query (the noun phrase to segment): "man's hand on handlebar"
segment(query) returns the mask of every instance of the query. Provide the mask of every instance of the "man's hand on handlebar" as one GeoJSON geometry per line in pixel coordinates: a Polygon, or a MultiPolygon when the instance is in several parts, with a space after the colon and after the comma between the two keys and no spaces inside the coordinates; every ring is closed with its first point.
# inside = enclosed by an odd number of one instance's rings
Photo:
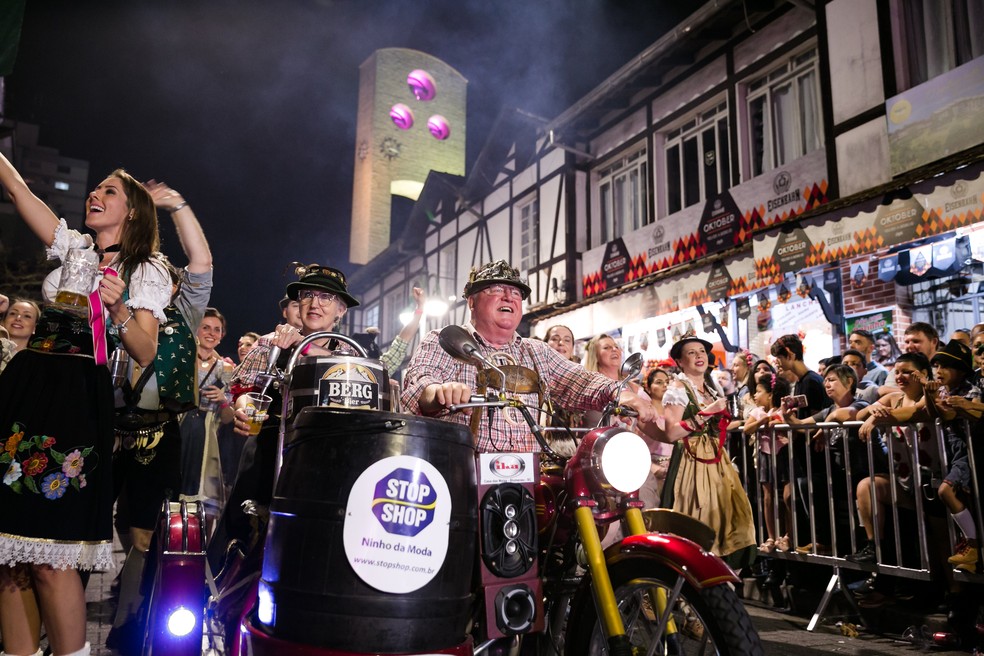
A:
{"type": "MultiPolygon", "coordinates": [[[[434,383],[425,387],[420,397],[419,404],[421,412],[432,415],[453,405],[467,403],[471,400],[472,391],[468,385],[458,382],[434,383]]],[[[472,410],[467,408],[462,411],[467,414],[472,410]]]]}
{"type": "Polygon", "coordinates": [[[620,395],[618,401],[619,405],[630,409],[634,411],[640,421],[645,422],[651,422],[655,421],[657,414],[651,403],[630,390],[623,390],[620,395]]]}

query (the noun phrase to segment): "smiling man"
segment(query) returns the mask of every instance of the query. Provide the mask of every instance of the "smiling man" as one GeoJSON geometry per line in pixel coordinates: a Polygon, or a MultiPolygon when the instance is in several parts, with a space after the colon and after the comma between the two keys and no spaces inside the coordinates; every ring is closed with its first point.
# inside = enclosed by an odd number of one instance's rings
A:
{"type": "Polygon", "coordinates": [[[871,332],[863,329],[855,329],[850,334],[848,338],[848,344],[849,348],[860,352],[862,355],[866,364],[866,370],[863,380],[870,381],[879,386],[885,384],[888,374],[888,370],[877,362],[872,357],[875,345],[875,338],[871,332]]]}
{"type": "MultiPolygon", "coordinates": [[[[595,372],[589,372],[560,355],[542,341],[523,338],[516,332],[523,315],[523,303],[530,295],[530,287],[521,278],[518,270],[501,259],[471,271],[463,292],[471,314],[471,322],[463,327],[475,338],[483,355],[498,366],[519,366],[530,370],[530,378],[541,381],[549,392],[551,401],[569,411],[601,410],[614,394],[618,383],[595,372]]],[[[433,416],[454,404],[467,402],[477,387],[477,368],[454,359],[441,348],[438,341],[439,331],[432,331],[423,341],[408,366],[402,399],[405,408],[409,413],[433,416]]],[[[486,413],[475,413],[474,421],[465,413],[453,413],[443,418],[453,422],[471,426],[479,451],[539,451],[538,446],[521,416],[508,410],[492,412],[491,421],[486,413]]],[[[643,419],[650,419],[653,413],[650,404],[631,392],[623,392],[619,401],[640,413],[643,419]]],[[[537,393],[518,393],[527,404],[538,405],[537,393]]]]}

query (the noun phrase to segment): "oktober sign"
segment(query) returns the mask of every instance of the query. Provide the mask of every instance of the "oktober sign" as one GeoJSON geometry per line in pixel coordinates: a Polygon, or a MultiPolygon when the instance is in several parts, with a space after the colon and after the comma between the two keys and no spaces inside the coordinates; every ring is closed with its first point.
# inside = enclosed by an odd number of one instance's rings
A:
{"type": "Polygon", "coordinates": [[[381,591],[393,593],[408,593],[421,588],[433,579],[444,563],[448,551],[451,508],[451,499],[447,484],[440,472],[427,461],[411,456],[393,456],[372,464],[358,477],[349,495],[343,532],[343,542],[347,558],[353,569],[364,582],[381,591]]]}

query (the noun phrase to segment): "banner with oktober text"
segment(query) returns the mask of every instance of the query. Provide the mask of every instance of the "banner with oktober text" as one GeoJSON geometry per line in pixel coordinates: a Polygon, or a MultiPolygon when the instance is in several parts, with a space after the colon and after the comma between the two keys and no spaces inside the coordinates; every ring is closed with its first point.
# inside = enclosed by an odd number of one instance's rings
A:
{"type": "Polygon", "coordinates": [[[739,246],[747,242],[755,232],[783,223],[827,202],[826,158],[823,150],[817,150],[793,162],[789,166],[767,173],[652,223],[584,253],[582,258],[583,268],[582,289],[583,297],[588,298],[652,274],[739,246]]]}
{"type": "MultiPolygon", "coordinates": [[[[980,163],[891,192],[880,198],[869,199],[858,204],[803,220],[795,230],[779,230],[756,235],[753,242],[753,251],[757,275],[767,283],[778,284],[785,274],[850,258],[952,231],[960,235],[971,230],[984,216],[984,165],[980,163]]],[[[929,270],[934,257],[930,249],[928,256],[923,257],[925,269],[929,270]]],[[[951,256],[940,249],[941,266],[944,257],[951,256]]]]}

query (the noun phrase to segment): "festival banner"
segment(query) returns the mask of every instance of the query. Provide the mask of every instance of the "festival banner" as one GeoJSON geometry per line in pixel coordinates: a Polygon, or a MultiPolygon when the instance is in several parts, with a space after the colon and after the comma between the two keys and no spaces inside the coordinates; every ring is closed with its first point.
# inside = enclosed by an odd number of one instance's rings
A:
{"type": "Polygon", "coordinates": [[[928,272],[932,264],[933,247],[931,243],[909,249],[909,271],[917,277],[922,277],[928,272]]]}
{"type": "Polygon", "coordinates": [[[626,281],[629,268],[629,257],[625,246],[621,238],[608,243],[603,264],[603,278],[606,288],[614,288],[619,286],[626,281]]]}
{"type": "MultiPolygon", "coordinates": [[[[802,244],[810,243],[803,265],[810,267],[836,262],[953,231],[957,237],[955,258],[984,260],[984,236],[980,236],[976,226],[984,217],[984,167],[977,165],[922,182],[877,199],[804,220],[799,227],[805,235],[802,244]],[[972,235],[967,243],[958,238],[963,235],[972,235]]],[[[793,236],[773,231],[756,234],[753,243],[756,275],[767,284],[776,284],[780,276],[798,264],[799,251],[793,236]],[[784,263],[777,260],[778,248],[783,246],[784,263]]],[[[879,278],[884,281],[895,280],[898,273],[904,272],[907,280],[917,280],[918,276],[909,272],[910,261],[915,265],[916,253],[911,259],[907,251],[881,258],[878,271],[879,278]]],[[[932,252],[924,255],[927,272],[932,264],[932,252]]]]}
{"type": "Polygon", "coordinates": [[[719,301],[725,299],[731,294],[733,281],[726,266],[723,261],[718,261],[711,266],[706,285],[709,299],[715,301],[719,301]]]}
{"type": "Polygon", "coordinates": [[[741,213],[729,193],[725,191],[705,204],[698,231],[699,240],[704,246],[704,254],[714,254],[742,244],[740,219],[741,213]]]}
{"type": "Polygon", "coordinates": [[[783,280],[786,273],[797,273],[815,264],[812,254],[812,243],[806,231],[802,228],[796,228],[789,230],[785,230],[765,236],[760,240],[756,239],[755,246],[755,264],[758,277],[770,284],[778,284],[783,280]],[[763,253],[763,257],[759,257],[759,252],[763,253]]]}
{"type": "Polygon", "coordinates": [[[897,254],[882,256],[878,261],[878,276],[880,281],[885,282],[893,282],[900,270],[899,263],[899,259],[897,254]]]}
{"type": "Polygon", "coordinates": [[[819,149],[793,162],[787,167],[762,175],[707,199],[704,203],[691,206],[625,235],[615,242],[605,244],[585,252],[582,257],[582,296],[586,299],[628,282],[747,243],[753,233],[787,221],[827,202],[826,158],[823,150],[819,149]]]}
{"type": "Polygon", "coordinates": [[[869,267],[869,263],[866,259],[852,263],[850,275],[852,286],[857,289],[864,287],[868,279],[869,267]]]}
{"type": "Polygon", "coordinates": [[[938,275],[945,275],[951,272],[957,261],[956,248],[957,238],[952,237],[932,243],[932,265],[930,273],[938,275]]]}

